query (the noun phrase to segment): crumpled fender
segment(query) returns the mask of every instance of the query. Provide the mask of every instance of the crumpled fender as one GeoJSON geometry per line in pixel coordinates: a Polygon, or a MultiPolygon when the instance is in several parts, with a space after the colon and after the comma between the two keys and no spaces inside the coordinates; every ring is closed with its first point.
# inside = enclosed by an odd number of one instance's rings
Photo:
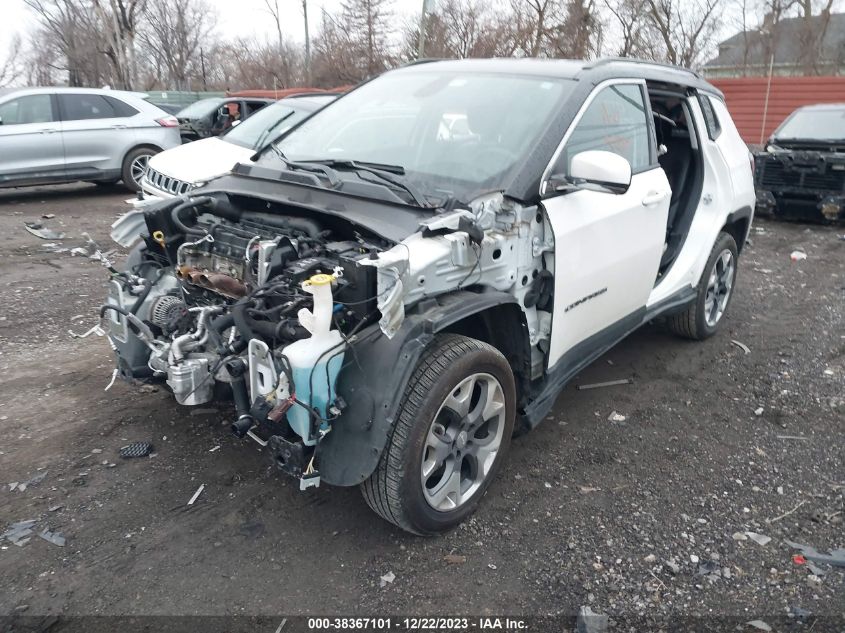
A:
{"type": "Polygon", "coordinates": [[[384,335],[377,324],[373,324],[360,333],[345,358],[346,365],[338,378],[337,392],[348,405],[340,417],[333,422],[331,432],[317,445],[317,462],[322,480],[331,485],[342,486],[358,485],[368,479],[377,466],[395,420],[405,389],[419,358],[438,332],[467,317],[493,307],[518,302],[513,295],[496,291],[478,293],[459,291],[424,301],[408,311],[400,328],[391,339],[384,335]]]}

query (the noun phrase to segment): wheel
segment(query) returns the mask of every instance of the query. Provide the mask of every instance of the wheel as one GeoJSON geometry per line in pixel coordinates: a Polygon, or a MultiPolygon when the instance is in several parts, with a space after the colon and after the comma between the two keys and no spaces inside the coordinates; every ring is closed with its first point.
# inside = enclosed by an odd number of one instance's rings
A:
{"type": "Polygon", "coordinates": [[[142,147],[131,150],[124,159],[122,167],[122,179],[124,186],[133,192],[137,192],[141,187],[141,181],[146,171],[148,162],[151,157],[158,153],[154,148],[146,147],[142,147]]]}
{"type": "Polygon", "coordinates": [[[669,317],[668,326],[675,333],[689,339],[702,340],[711,336],[717,331],[731,300],[736,279],[738,258],[736,242],[730,234],[723,232],[718,236],[704,269],[697,288],[697,299],[684,311],[669,317]]]}
{"type": "Polygon", "coordinates": [[[504,459],[509,446],[515,417],[515,386],[512,371],[504,356],[492,346],[471,338],[450,334],[436,337],[417,365],[403,395],[394,426],[375,472],[361,486],[363,496],[370,507],[383,518],[412,533],[423,535],[440,533],[458,524],[474,512],[504,459]]]}

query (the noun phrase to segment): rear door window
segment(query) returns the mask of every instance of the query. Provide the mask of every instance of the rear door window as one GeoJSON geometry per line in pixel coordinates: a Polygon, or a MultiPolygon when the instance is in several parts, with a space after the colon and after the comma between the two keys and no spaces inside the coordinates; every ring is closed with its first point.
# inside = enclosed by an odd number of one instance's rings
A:
{"type": "Polygon", "coordinates": [[[710,97],[703,95],[698,95],[699,102],[704,118],[709,138],[715,141],[721,133],[721,126],[718,118],[716,114],[710,97]]]}
{"type": "Polygon", "coordinates": [[[63,121],[85,120],[114,118],[119,115],[116,114],[115,109],[109,101],[103,96],[95,94],[60,94],[58,95],[63,121]]]}
{"type": "Polygon", "coordinates": [[[0,119],[3,125],[12,125],[54,122],[56,118],[53,111],[51,94],[38,94],[19,97],[6,102],[0,105],[0,119]]]}

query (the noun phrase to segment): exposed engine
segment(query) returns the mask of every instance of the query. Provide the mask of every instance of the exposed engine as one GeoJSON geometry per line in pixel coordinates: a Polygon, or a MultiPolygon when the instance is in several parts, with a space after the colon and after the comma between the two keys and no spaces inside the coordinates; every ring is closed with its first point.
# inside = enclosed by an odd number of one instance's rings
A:
{"type": "Polygon", "coordinates": [[[378,319],[375,267],[358,265],[387,246],[380,238],[363,236],[348,225],[323,226],[313,219],[282,215],[271,208],[253,212],[212,197],[164,204],[144,214],[148,233],[145,255],[124,273],[113,273],[108,302],[100,311],[110,319],[111,338],[118,351],[119,368],[124,377],[137,379],[164,378],[180,405],[206,404],[229,386],[238,416],[231,428],[238,436],[249,434],[260,442],[289,440],[313,447],[345,405],[336,396],[335,381],[351,338],[365,325],[378,319]]]}

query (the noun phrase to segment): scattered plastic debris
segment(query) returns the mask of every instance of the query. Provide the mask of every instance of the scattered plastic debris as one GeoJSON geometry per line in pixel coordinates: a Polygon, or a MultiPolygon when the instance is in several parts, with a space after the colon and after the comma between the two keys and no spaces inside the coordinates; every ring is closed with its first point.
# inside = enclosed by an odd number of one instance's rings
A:
{"type": "Polygon", "coordinates": [[[796,554],[792,556],[792,560],[794,564],[798,565],[802,565],[806,564],[807,560],[804,556],[799,554],[796,554]]]}
{"type": "Polygon", "coordinates": [[[750,626],[756,629],[769,632],[773,630],[772,627],[765,622],[761,620],[753,620],[746,623],[746,625],[750,626]]]}
{"type": "Polygon", "coordinates": [[[28,542],[33,533],[33,528],[37,521],[33,519],[16,522],[11,524],[3,534],[0,534],[0,540],[5,539],[17,546],[22,547],[28,542]]]}
{"type": "Polygon", "coordinates": [[[395,574],[391,571],[390,571],[380,577],[380,587],[384,587],[388,584],[392,584],[396,578],[395,574]]]}
{"type": "Polygon", "coordinates": [[[609,387],[628,384],[632,384],[633,380],[629,378],[622,379],[609,381],[582,385],[579,385],[575,388],[578,390],[585,390],[609,387]]]}
{"type": "Polygon", "coordinates": [[[748,538],[744,533],[740,532],[736,532],[732,535],[732,539],[736,541],[744,541],[748,539],[748,538]]]}
{"type": "Polygon", "coordinates": [[[44,227],[43,223],[37,222],[25,222],[24,224],[27,231],[35,236],[45,240],[57,240],[64,239],[65,233],[44,227]]]}
{"type": "Polygon", "coordinates": [[[449,564],[463,564],[467,562],[467,557],[463,555],[451,554],[447,554],[449,555],[444,556],[444,561],[449,564]]]}
{"type": "Polygon", "coordinates": [[[762,415],[764,411],[764,408],[762,407],[758,407],[754,412],[755,416],[759,416],[758,417],[762,415]]]}
{"type": "Polygon", "coordinates": [[[788,440],[803,440],[807,441],[811,439],[809,438],[804,436],[782,435],[776,435],[777,439],[788,440]]]}
{"type": "Polygon", "coordinates": [[[594,492],[600,491],[602,489],[597,487],[583,486],[579,486],[579,491],[583,494],[588,494],[594,492]]]}
{"type": "Polygon", "coordinates": [[[66,539],[63,534],[45,529],[37,535],[47,541],[55,545],[60,547],[64,547],[66,543],[66,539]]]}
{"type": "Polygon", "coordinates": [[[203,491],[205,486],[205,484],[201,484],[194,494],[190,499],[187,504],[189,506],[193,505],[194,503],[203,491]]]}
{"type": "Polygon", "coordinates": [[[47,213],[40,216],[44,219],[52,219],[56,217],[55,214],[51,213],[47,213]]]}
{"type": "Polygon", "coordinates": [[[627,419],[626,416],[621,414],[614,410],[610,414],[607,419],[612,422],[617,422],[615,423],[623,422],[627,419]]]}
{"type": "Polygon", "coordinates": [[[804,557],[809,560],[818,563],[828,564],[839,567],[845,567],[845,549],[840,549],[830,550],[830,554],[823,554],[811,546],[797,543],[786,540],[786,544],[795,549],[799,550],[804,557]]]}
{"type": "Polygon", "coordinates": [[[209,452],[214,452],[220,449],[221,447],[222,446],[218,445],[209,450],[209,452]]]}
{"type": "Polygon", "coordinates": [[[153,452],[153,445],[149,442],[134,442],[121,448],[119,453],[122,458],[134,458],[146,456],[153,452]]]}
{"type": "Polygon", "coordinates": [[[748,346],[741,342],[737,340],[732,339],[730,342],[741,349],[744,353],[746,355],[750,354],[751,352],[750,348],[748,346]]]}
{"type": "Polygon", "coordinates": [[[49,472],[45,470],[33,476],[28,480],[24,482],[13,482],[9,484],[10,492],[13,491],[24,492],[28,487],[37,485],[45,478],[48,473],[49,472]]]}
{"type": "Polygon", "coordinates": [[[589,606],[582,606],[579,611],[576,621],[576,633],[604,633],[608,630],[609,622],[609,618],[607,615],[594,612],[589,606]]]}
{"type": "Polygon", "coordinates": [[[754,532],[746,531],[744,534],[750,539],[759,545],[764,546],[769,543],[772,539],[768,536],[754,532]]]}
{"type": "Polygon", "coordinates": [[[790,253],[790,257],[793,262],[801,261],[807,259],[807,254],[802,251],[797,250],[790,253]]]}

